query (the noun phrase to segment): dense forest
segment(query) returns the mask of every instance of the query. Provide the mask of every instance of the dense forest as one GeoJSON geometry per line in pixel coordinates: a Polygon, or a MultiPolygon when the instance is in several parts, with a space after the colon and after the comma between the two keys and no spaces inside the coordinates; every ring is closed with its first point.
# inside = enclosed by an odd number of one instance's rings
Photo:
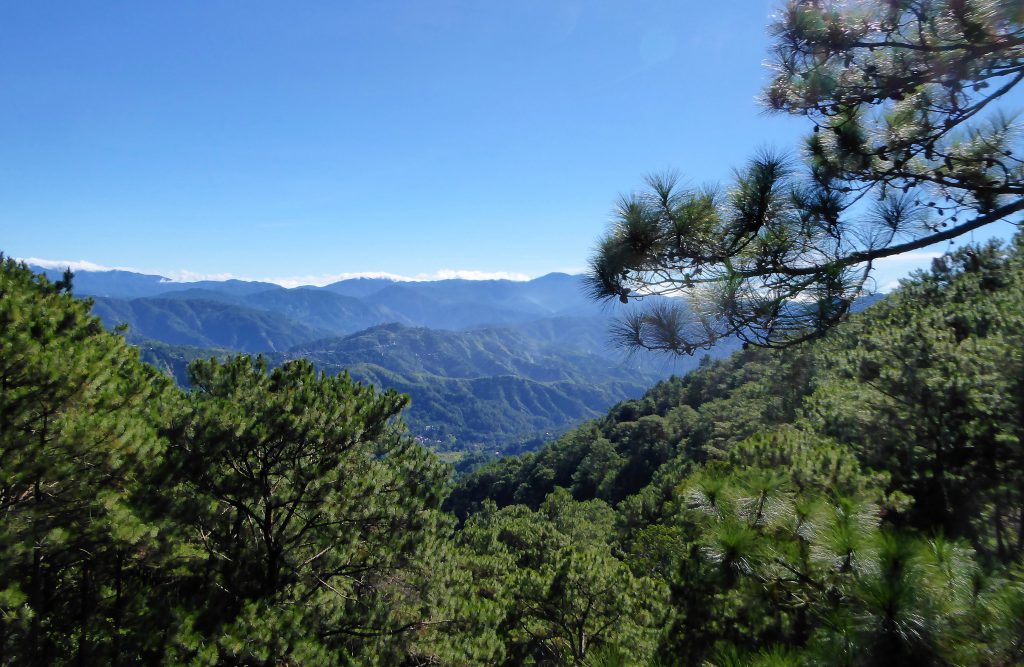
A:
{"type": "Polygon", "coordinates": [[[4,664],[639,664],[788,665],[792,664],[1007,665],[1024,661],[1024,339],[1024,239],[1005,247],[992,243],[955,252],[816,342],[778,351],[751,348],[669,380],[527,456],[501,459],[460,478],[408,435],[400,417],[407,399],[342,376],[321,375],[304,359],[269,369],[263,359],[244,356],[192,362],[188,391],[139,359],[139,352],[90,314],[89,302],[71,297],[72,280],[54,282],[9,259],[0,273],[0,661],[4,664]]]}

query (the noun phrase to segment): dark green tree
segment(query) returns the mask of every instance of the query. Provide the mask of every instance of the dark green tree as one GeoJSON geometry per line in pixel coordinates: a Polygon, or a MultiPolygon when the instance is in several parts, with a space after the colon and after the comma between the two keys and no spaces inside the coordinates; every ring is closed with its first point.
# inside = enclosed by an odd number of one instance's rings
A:
{"type": "Polygon", "coordinates": [[[158,433],[174,404],[174,387],[153,369],[138,362],[138,353],[119,336],[106,332],[97,318],[89,315],[89,303],[71,298],[69,273],[55,285],[12,260],[0,258],[0,664],[129,664],[153,653],[167,625],[147,600],[151,582],[167,563],[170,545],[160,538],[163,523],[149,512],[151,493],[145,485],[167,445],[158,433]]]}
{"type": "Polygon", "coordinates": [[[414,632],[430,625],[429,566],[440,558],[438,540],[447,524],[438,511],[447,472],[434,456],[414,443],[396,418],[408,398],[354,382],[347,375],[319,376],[308,361],[294,361],[268,372],[263,358],[236,357],[223,363],[214,360],[194,362],[187,408],[175,426],[169,458],[179,485],[170,494],[179,499],[175,511],[204,555],[204,564],[188,573],[181,585],[183,629],[177,638],[180,655],[194,654],[229,664],[393,664],[412,642],[414,632]]]}
{"type": "Polygon", "coordinates": [[[477,618],[462,621],[477,634],[490,633],[498,640],[485,663],[497,665],[587,665],[597,652],[628,655],[636,662],[650,656],[663,610],[665,592],[663,586],[652,578],[635,574],[613,552],[615,511],[601,501],[576,502],[566,489],[556,489],[536,511],[518,504],[499,510],[491,503],[469,520],[459,539],[464,551],[464,565],[473,578],[469,595],[486,603],[476,610],[477,618]]]}
{"type": "Polygon", "coordinates": [[[793,653],[790,664],[907,665],[1000,664],[1017,651],[1011,637],[1016,625],[1004,616],[1020,604],[1022,590],[982,577],[972,550],[941,537],[922,539],[884,524],[884,505],[903,501],[883,495],[870,476],[863,476],[852,454],[834,444],[797,431],[785,430],[770,436],[760,436],[738,448],[740,465],[710,466],[690,477],[679,489],[681,505],[700,529],[699,543],[703,557],[718,567],[719,592],[714,598],[724,614],[738,614],[728,604],[730,590],[741,611],[759,609],[766,615],[760,626],[751,624],[739,635],[743,614],[725,626],[718,648],[749,662],[771,642],[793,653]]]}
{"type": "Polygon", "coordinates": [[[822,361],[817,390],[807,401],[806,414],[813,427],[850,445],[867,466],[890,473],[893,487],[914,497],[916,501],[906,518],[916,527],[970,539],[978,551],[1008,562],[1024,551],[1024,436],[1021,425],[1024,361],[1017,352],[1024,343],[1020,332],[1024,331],[1024,258],[1020,237],[1010,249],[996,244],[958,251],[938,262],[931,272],[920,274],[870,311],[871,317],[853,319],[821,344],[815,352],[822,361]]]}
{"type": "Polygon", "coordinates": [[[844,317],[853,301],[870,288],[870,273],[876,260],[950,240],[999,220],[1017,221],[1024,206],[1024,164],[1020,157],[1020,135],[1009,110],[999,104],[1024,76],[1024,11],[1016,0],[868,0],[850,3],[790,0],[771,28],[775,38],[772,63],[775,76],[763,95],[769,109],[808,117],[813,127],[797,161],[769,151],[754,157],[727,188],[681,189],[672,177],[649,177],[647,190],[621,199],[613,226],[600,243],[591,264],[590,283],[595,298],[622,300],[689,295],[688,305],[662,298],[625,316],[615,333],[623,345],[688,354],[730,336],[758,346],[785,346],[816,336],[844,317]]]}

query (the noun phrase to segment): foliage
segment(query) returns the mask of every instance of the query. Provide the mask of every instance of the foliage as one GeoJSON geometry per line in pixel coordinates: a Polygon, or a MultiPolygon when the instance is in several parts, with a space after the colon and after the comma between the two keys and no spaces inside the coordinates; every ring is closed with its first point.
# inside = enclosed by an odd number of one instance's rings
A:
{"type": "MultiPolygon", "coordinates": [[[[539,341],[536,337],[510,329],[486,329],[452,332],[390,324],[376,327],[341,338],[324,339],[265,357],[271,367],[296,359],[310,359],[318,368],[331,374],[347,372],[355,379],[378,386],[386,386],[408,394],[413,401],[403,414],[411,432],[433,448],[494,453],[521,451],[532,438],[547,439],[599,414],[624,396],[637,396],[664,374],[637,363],[614,362],[597,354],[539,341]]],[[[224,349],[204,349],[139,340],[144,360],[172,373],[182,386],[188,386],[187,367],[190,360],[211,356],[226,357],[224,349]]]]}
{"type": "Polygon", "coordinates": [[[1020,354],[1024,324],[1024,270],[1019,236],[1015,246],[1008,249],[995,245],[961,251],[937,263],[934,272],[922,275],[872,310],[871,318],[855,319],[821,347],[819,354],[830,362],[820,375],[819,386],[808,401],[807,416],[816,429],[855,445],[859,458],[871,467],[891,471],[894,485],[915,498],[914,509],[905,517],[911,524],[969,538],[977,550],[1007,560],[1020,551],[1020,530],[1012,537],[1010,527],[1023,525],[1024,452],[1020,422],[1024,367],[1020,354]]]}
{"type": "Polygon", "coordinates": [[[494,461],[448,485],[450,471],[408,435],[400,416],[407,399],[293,359],[270,370],[268,360],[241,356],[191,360],[189,390],[172,385],[69,295],[70,275],[56,285],[7,260],[0,274],[0,664],[22,664],[741,665],[1003,665],[1024,662],[1024,466],[1021,445],[1024,398],[1024,240],[992,244],[956,252],[904,283],[898,291],[807,346],[779,351],[751,348],[666,381],[528,455],[494,461]]]}
{"type": "Polygon", "coordinates": [[[319,377],[308,362],[294,362],[268,373],[263,360],[196,361],[191,367],[193,390],[185,394],[138,358],[138,352],[88,314],[90,304],[70,297],[70,279],[58,286],[7,259],[0,268],[0,548],[0,664],[182,664],[300,664],[393,662],[411,650],[416,630],[430,625],[438,591],[431,589],[427,563],[442,563],[447,520],[437,512],[447,473],[431,454],[418,447],[395,418],[408,400],[392,392],[380,393],[346,377],[319,377]]]}
{"type": "Polygon", "coordinates": [[[193,390],[173,429],[168,460],[179,480],[179,521],[198,537],[204,560],[202,580],[182,582],[192,601],[202,602],[190,622],[192,633],[233,661],[276,661],[290,657],[300,662],[337,661],[371,650],[384,660],[397,637],[420,624],[419,605],[424,599],[424,562],[438,546],[430,540],[444,525],[436,512],[445,471],[392,422],[408,400],[392,391],[381,394],[344,376],[318,376],[309,361],[291,362],[268,373],[264,360],[237,357],[226,362],[195,362],[191,368],[193,390]]]}
{"type": "Polygon", "coordinates": [[[727,360],[703,363],[696,372],[660,383],[642,399],[621,403],[605,418],[579,428],[531,455],[495,462],[461,478],[447,503],[461,518],[492,499],[502,506],[521,502],[537,508],[554,487],[565,486],[579,502],[596,497],[616,503],[620,549],[635,572],[654,575],[669,586],[670,600],[658,654],[671,664],[776,664],[828,664],[841,658],[851,664],[1000,664],[1021,660],[1019,625],[1010,620],[1021,601],[1014,568],[1024,552],[1024,503],[1021,498],[1021,314],[1024,310],[1021,239],[1008,247],[992,244],[955,253],[904,283],[899,290],[814,343],[784,352],[748,349],[727,360]],[[646,469],[640,485],[623,494],[628,469],[646,469]]]}
{"type": "Polygon", "coordinates": [[[11,260],[0,258],[0,531],[0,662],[30,664],[114,662],[122,655],[146,655],[159,640],[159,623],[140,588],[168,563],[175,550],[161,542],[162,520],[149,514],[146,486],[153,462],[163,457],[167,443],[158,436],[176,402],[168,381],[138,361],[138,353],[117,336],[106,333],[86,304],[70,297],[70,277],[55,285],[11,260]]]}
{"type": "Polygon", "coordinates": [[[817,336],[844,317],[865,288],[876,260],[952,239],[999,220],[1012,220],[1024,207],[1024,164],[1019,157],[1020,135],[1012,114],[998,104],[1024,77],[1024,17],[1017,2],[1006,0],[871,0],[849,3],[790,0],[774,25],[773,80],[763,95],[769,109],[805,116],[814,124],[798,164],[779,153],[763,152],[738,171],[729,188],[680,189],[672,176],[649,177],[646,191],[621,198],[613,226],[599,244],[591,265],[590,284],[596,298],[622,300],[684,293],[693,297],[688,307],[663,301],[624,317],[616,333],[622,345],[688,354],[733,335],[756,346],[785,346],[817,336]]]}
{"type": "Polygon", "coordinates": [[[613,408],[607,416],[570,432],[534,454],[492,462],[461,478],[448,501],[448,507],[462,518],[484,496],[499,504],[523,503],[535,508],[555,487],[567,487],[578,500],[598,498],[615,503],[646,488],[669,461],[701,461],[728,450],[732,445],[766,427],[790,421],[808,388],[805,365],[799,353],[795,353],[793,365],[781,365],[765,350],[750,349],[718,363],[706,358],[695,372],[661,382],[640,399],[623,402],[613,408]]]}
{"type": "Polygon", "coordinates": [[[472,576],[475,595],[488,599],[495,611],[489,622],[503,642],[498,652],[488,660],[489,664],[516,665],[528,663],[546,665],[585,664],[595,650],[627,651],[639,661],[652,653],[663,604],[662,585],[648,577],[636,576],[612,551],[614,512],[600,500],[576,504],[564,489],[551,493],[536,512],[520,505],[498,510],[492,503],[470,520],[458,538],[466,553],[465,566],[472,576]]]}

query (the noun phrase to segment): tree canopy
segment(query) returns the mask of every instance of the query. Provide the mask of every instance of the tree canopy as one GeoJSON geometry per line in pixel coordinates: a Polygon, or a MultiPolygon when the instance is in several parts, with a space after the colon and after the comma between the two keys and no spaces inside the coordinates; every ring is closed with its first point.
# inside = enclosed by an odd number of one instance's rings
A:
{"type": "Polygon", "coordinates": [[[121,336],[104,331],[86,303],[13,261],[0,266],[0,664],[395,665],[1007,665],[1024,661],[1024,358],[1024,234],[1011,246],[992,243],[959,250],[816,342],[784,351],[751,348],[668,381],[525,457],[500,459],[449,483],[445,466],[407,435],[399,414],[407,399],[340,376],[326,378],[301,359],[270,370],[263,359],[242,356],[190,363],[191,388],[183,391],[140,360],[121,336]]]}
{"type": "Polygon", "coordinates": [[[796,157],[764,150],[737,172],[729,187],[682,188],[674,176],[649,176],[646,190],[621,197],[611,229],[600,242],[591,263],[590,284],[595,298],[627,300],[656,296],[688,296],[687,305],[661,299],[624,317],[615,335],[626,346],[690,354],[728,335],[759,346],[785,346],[819,335],[846,315],[855,299],[872,289],[871,274],[877,260],[950,240],[1000,220],[1015,222],[1024,206],[1024,164],[1020,156],[1020,131],[1004,98],[1024,77],[1024,8],[1015,0],[870,0],[849,3],[791,0],[779,13],[770,29],[775,39],[770,63],[774,74],[762,97],[767,109],[806,117],[813,127],[796,157]]]}
{"type": "Polygon", "coordinates": [[[414,632],[430,620],[428,564],[440,563],[439,538],[451,525],[439,512],[447,469],[408,435],[398,417],[408,398],[354,382],[347,376],[319,376],[308,361],[295,361],[269,372],[262,359],[197,360],[190,367],[193,389],[184,393],[157,370],[140,362],[138,352],[120,336],[106,331],[86,301],[72,298],[70,276],[55,284],[0,255],[0,664],[394,664],[409,648],[414,632]]]}
{"type": "Polygon", "coordinates": [[[1024,658],[1024,591],[1021,567],[1024,544],[1022,385],[1021,333],[1024,329],[1024,239],[1019,235],[1012,246],[993,243],[957,250],[927,272],[916,273],[892,294],[809,344],[785,350],[750,348],[724,360],[703,362],[697,371],[659,383],[642,399],[620,403],[606,418],[575,430],[530,456],[496,461],[461,478],[447,504],[476,529],[494,501],[507,516],[524,515],[523,504],[542,514],[567,490],[582,506],[599,498],[617,511],[617,553],[634,571],[669,587],[655,653],[664,664],[723,665],[1012,665],[1024,658]]]}

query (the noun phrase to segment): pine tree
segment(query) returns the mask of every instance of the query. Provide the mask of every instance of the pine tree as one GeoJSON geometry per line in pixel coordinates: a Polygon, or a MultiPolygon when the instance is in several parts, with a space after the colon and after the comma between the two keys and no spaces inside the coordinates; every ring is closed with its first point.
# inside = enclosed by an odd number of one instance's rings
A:
{"type": "Polygon", "coordinates": [[[147,615],[145,578],[161,563],[161,548],[157,542],[159,525],[148,518],[141,481],[165,449],[159,433],[173,389],[168,381],[138,361],[138,353],[120,337],[105,332],[99,320],[89,314],[89,304],[70,297],[71,275],[55,285],[8,258],[0,263],[0,664],[131,663],[148,648],[160,624],[147,615]]]}
{"type": "Polygon", "coordinates": [[[186,632],[179,637],[181,655],[210,655],[228,663],[265,664],[331,664],[392,662],[430,618],[427,568],[439,552],[437,541],[446,523],[438,512],[446,472],[436,459],[407,436],[396,417],[409,399],[390,390],[382,393],[343,376],[319,376],[308,361],[291,362],[268,373],[265,360],[239,356],[222,363],[215,360],[193,362],[187,407],[175,424],[169,456],[178,481],[176,515],[189,528],[205,558],[203,567],[189,573],[182,585],[186,632]]]}
{"type": "Polygon", "coordinates": [[[845,316],[854,300],[870,288],[870,276],[876,260],[950,240],[1000,220],[1017,221],[1024,206],[1024,163],[1020,156],[1020,134],[1011,110],[999,105],[1024,77],[1024,12],[1016,0],[868,0],[850,3],[790,0],[773,27],[775,77],[763,96],[769,109],[808,117],[813,129],[802,148],[802,164],[779,153],[763,152],[738,171],[729,188],[681,189],[673,176],[650,177],[646,191],[621,198],[612,228],[600,242],[591,265],[590,280],[594,297],[626,301],[658,295],[691,295],[689,307],[664,299],[626,315],[615,334],[623,345],[690,355],[726,336],[759,346],[787,346],[819,335],[845,316]]]}

